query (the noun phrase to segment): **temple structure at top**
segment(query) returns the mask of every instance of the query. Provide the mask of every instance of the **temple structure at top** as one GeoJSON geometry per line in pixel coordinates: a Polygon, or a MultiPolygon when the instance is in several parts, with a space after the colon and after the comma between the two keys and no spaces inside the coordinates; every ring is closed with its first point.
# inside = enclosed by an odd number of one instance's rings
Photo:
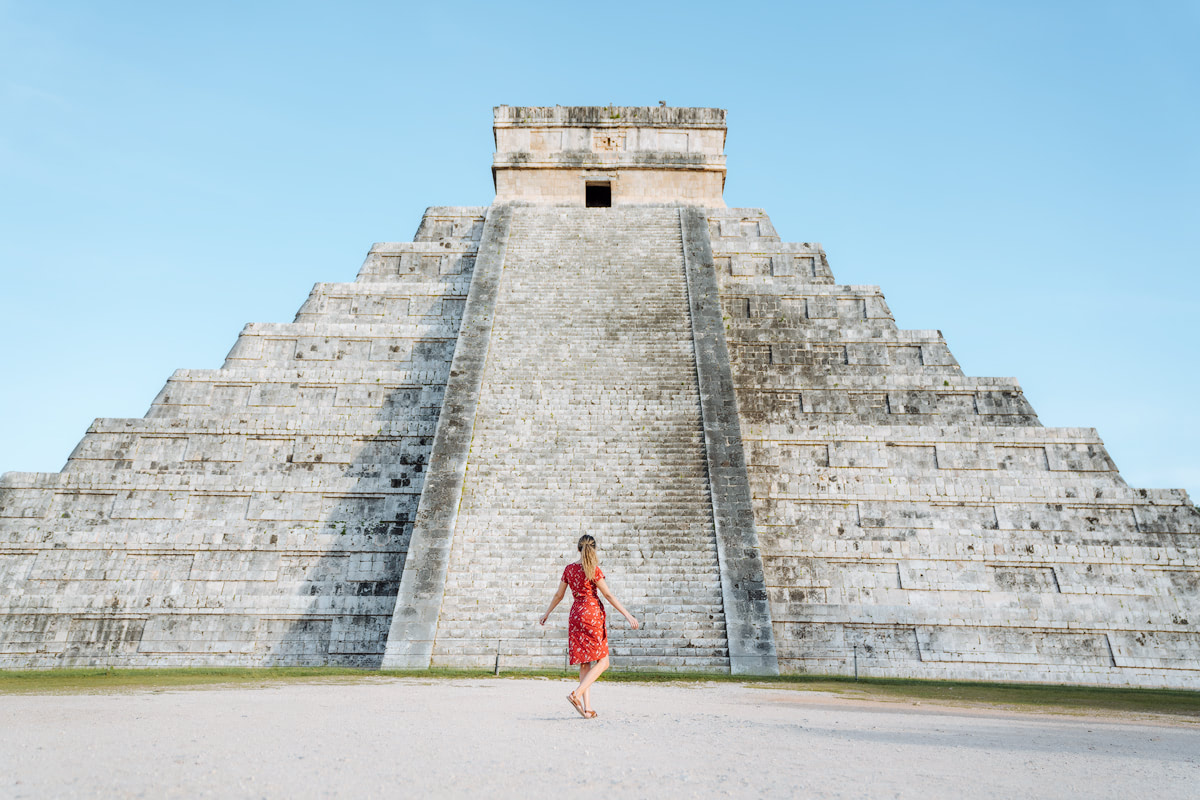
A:
{"type": "Polygon", "coordinates": [[[497,203],[511,202],[594,207],[653,204],[724,207],[726,115],[724,109],[656,107],[520,107],[500,106],[494,109],[495,152],[493,167],[497,203]]]}

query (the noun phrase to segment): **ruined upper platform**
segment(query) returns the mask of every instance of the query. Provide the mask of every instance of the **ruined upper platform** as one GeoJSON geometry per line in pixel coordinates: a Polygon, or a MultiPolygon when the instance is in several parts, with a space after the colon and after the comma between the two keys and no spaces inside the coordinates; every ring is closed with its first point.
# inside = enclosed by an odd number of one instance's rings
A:
{"type": "Polygon", "coordinates": [[[611,205],[668,204],[724,207],[725,157],[723,152],[726,134],[725,109],[711,108],[585,106],[525,107],[495,106],[494,111],[495,154],[493,166],[497,202],[584,206],[588,187],[608,188],[611,205]]]}

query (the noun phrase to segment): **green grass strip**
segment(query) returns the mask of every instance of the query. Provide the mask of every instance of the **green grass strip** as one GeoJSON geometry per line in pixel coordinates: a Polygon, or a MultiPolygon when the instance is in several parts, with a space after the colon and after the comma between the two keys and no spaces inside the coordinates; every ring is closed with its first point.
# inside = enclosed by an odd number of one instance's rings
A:
{"type": "MultiPolygon", "coordinates": [[[[959,705],[994,705],[1032,710],[1107,711],[1162,714],[1200,720],[1200,692],[1184,690],[880,678],[867,678],[857,681],[847,676],[797,675],[774,677],[733,676],[719,673],[612,671],[604,675],[603,681],[647,683],[733,683],[769,689],[827,692],[851,699],[926,702],[959,705]]],[[[444,669],[413,671],[373,670],[333,667],[223,668],[200,667],[156,669],[59,669],[0,672],[0,694],[46,694],[152,690],[210,686],[254,687],[303,682],[357,682],[399,677],[416,678],[432,681],[457,678],[494,679],[492,671],[444,669]]],[[[562,670],[504,670],[500,678],[571,678],[575,673],[562,670]]]]}
{"type": "Polygon", "coordinates": [[[337,681],[354,681],[380,677],[475,678],[492,676],[489,672],[473,670],[428,670],[407,672],[370,670],[341,667],[189,667],[136,669],[108,668],[73,668],[13,671],[0,671],[0,694],[37,693],[82,693],[102,691],[180,688],[213,685],[238,685],[261,686],[292,682],[337,681]]]}

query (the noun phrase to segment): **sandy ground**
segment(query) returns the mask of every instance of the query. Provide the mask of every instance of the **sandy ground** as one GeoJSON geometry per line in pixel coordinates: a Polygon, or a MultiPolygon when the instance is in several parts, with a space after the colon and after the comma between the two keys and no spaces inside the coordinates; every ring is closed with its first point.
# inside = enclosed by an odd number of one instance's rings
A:
{"type": "Polygon", "coordinates": [[[593,691],[599,719],[581,720],[563,698],[571,684],[553,680],[460,680],[380,679],[357,683],[284,684],[262,688],[205,688],[84,695],[0,696],[0,796],[16,798],[173,797],[300,798],[478,797],[690,797],[973,798],[1195,798],[1200,787],[1200,726],[1161,718],[1013,713],[992,709],[845,700],[829,694],[725,684],[599,684],[593,691]]]}

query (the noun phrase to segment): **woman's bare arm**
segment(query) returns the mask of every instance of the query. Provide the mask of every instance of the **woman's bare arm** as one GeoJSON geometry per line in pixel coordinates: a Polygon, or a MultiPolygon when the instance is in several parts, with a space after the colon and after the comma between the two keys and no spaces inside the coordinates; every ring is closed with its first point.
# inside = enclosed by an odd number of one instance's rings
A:
{"type": "Polygon", "coordinates": [[[633,629],[638,629],[640,624],[636,618],[626,610],[609,589],[604,579],[602,578],[596,581],[596,586],[601,593],[617,611],[625,617],[633,629]]]}
{"type": "Polygon", "coordinates": [[[548,609],[541,619],[539,624],[544,625],[552,612],[564,597],[567,586],[566,582],[560,581],[558,588],[550,604],[548,609]]]}

